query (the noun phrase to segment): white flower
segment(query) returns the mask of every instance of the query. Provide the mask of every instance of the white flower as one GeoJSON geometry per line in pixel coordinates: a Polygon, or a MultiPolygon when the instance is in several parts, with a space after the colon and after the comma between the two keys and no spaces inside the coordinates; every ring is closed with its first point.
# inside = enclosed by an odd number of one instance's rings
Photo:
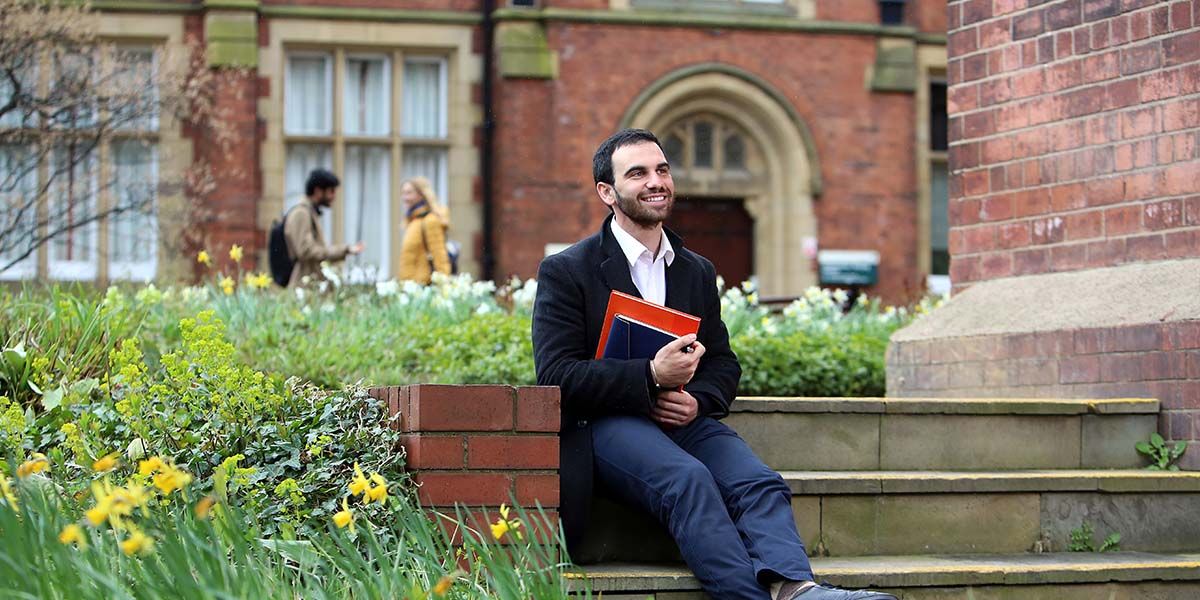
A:
{"type": "Polygon", "coordinates": [[[155,305],[161,302],[165,295],[155,287],[153,283],[150,283],[135,295],[135,299],[139,304],[150,305],[155,305]]]}
{"type": "Polygon", "coordinates": [[[146,453],[146,445],[144,440],[140,438],[135,438],[128,446],[126,450],[126,456],[131,461],[136,461],[145,457],[146,453]]]}
{"type": "Polygon", "coordinates": [[[302,302],[305,300],[306,294],[305,288],[301,287],[296,287],[294,290],[297,299],[302,302]]]}
{"type": "Polygon", "coordinates": [[[397,281],[393,280],[386,280],[388,281],[376,282],[376,292],[378,296],[384,297],[388,297],[396,295],[400,293],[401,287],[397,281]]]}
{"type": "Polygon", "coordinates": [[[342,284],[342,281],[340,276],[335,269],[330,266],[327,262],[320,262],[320,268],[321,272],[325,277],[328,282],[336,288],[340,288],[342,284]]]}
{"type": "Polygon", "coordinates": [[[325,303],[321,305],[320,310],[323,313],[328,314],[332,313],[337,309],[333,303],[325,303]]]}

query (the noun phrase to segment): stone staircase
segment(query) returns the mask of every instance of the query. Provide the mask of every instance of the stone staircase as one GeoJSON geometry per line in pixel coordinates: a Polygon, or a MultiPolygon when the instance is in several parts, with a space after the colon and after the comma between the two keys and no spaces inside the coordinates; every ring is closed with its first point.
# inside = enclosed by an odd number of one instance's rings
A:
{"type": "MultiPolygon", "coordinates": [[[[1200,472],[1156,472],[1144,470],[1134,446],[1157,428],[1158,401],[1143,399],[1064,400],[1058,399],[944,399],[740,398],[727,420],[768,464],[779,471],[793,491],[793,512],[819,578],[840,586],[885,588],[906,600],[1010,599],[1151,599],[1200,598],[1200,472]],[[1119,552],[1067,552],[1071,533],[1086,524],[1092,527],[1096,546],[1111,532],[1121,534],[1119,552]]],[[[602,592],[605,599],[706,599],[665,531],[647,516],[598,500],[588,540],[577,561],[587,563],[575,588],[602,592]]]]}

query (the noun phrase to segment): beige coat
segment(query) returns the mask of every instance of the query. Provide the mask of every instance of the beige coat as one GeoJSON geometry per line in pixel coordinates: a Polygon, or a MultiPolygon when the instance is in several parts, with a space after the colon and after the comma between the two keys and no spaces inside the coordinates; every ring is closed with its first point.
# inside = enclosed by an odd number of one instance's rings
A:
{"type": "Polygon", "coordinates": [[[446,249],[446,230],[448,226],[448,219],[442,214],[432,211],[427,207],[422,207],[409,218],[402,241],[398,275],[399,280],[410,280],[425,284],[431,283],[433,270],[446,274],[451,274],[451,265],[446,249]]]}
{"type": "Polygon", "coordinates": [[[297,287],[306,275],[314,282],[325,280],[320,270],[320,263],[324,261],[334,262],[344,260],[350,250],[346,244],[326,245],[321,232],[316,209],[308,198],[287,213],[284,229],[288,250],[295,263],[289,282],[288,287],[297,287]]]}

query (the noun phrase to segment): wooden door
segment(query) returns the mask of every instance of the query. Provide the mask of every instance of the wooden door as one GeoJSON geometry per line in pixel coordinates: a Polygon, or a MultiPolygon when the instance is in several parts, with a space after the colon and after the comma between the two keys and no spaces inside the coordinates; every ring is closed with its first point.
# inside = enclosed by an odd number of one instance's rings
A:
{"type": "Polygon", "coordinates": [[[753,257],[754,253],[753,220],[746,210],[742,199],[730,198],[678,198],[666,226],[683,238],[685,247],[702,255],[713,262],[718,274],[724,278],[727,287],[737,285],[746,280],[754,273],[753,257]]]}

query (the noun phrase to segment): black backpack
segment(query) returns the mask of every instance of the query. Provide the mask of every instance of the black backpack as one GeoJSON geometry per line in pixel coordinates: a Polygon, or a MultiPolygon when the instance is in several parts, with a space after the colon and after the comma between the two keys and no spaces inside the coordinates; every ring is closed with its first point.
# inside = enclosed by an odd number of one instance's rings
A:
{"type": "Polygon", "coordinates": [[[285,211],[282,217],[273,222],[268,235],[268,261],[272,277],[276,283],[282,287],[287,287],[295,266],[295,261],[291,256],[288,250],[285,228],[286,220],[291,209],[285,211]]]}

